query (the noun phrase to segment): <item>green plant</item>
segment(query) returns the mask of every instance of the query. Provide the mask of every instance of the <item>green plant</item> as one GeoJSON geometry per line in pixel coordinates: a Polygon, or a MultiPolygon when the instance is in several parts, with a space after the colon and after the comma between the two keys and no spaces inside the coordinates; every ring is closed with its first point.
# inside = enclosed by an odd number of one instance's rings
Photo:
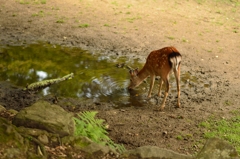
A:
{"type": "Polygon", "coordinates": [[[104,26],[109,27],[111,26],[108,24],[104,24],[104,26]]]}
{"type": "Polygon", "coordinates": [[[183,137],[180,135],[179,135],[175,137],[177,138],[175,139],[179,140],[183,140],[183,137]]]}
{"type": "Polygon", "coordinates": [[[172,40],[176,39],[174,37],[170,36],[166,36],[168,39],[172,40]]]}
{"type": "Polygon", "coordinates": [[[44,16],[44,12],[42,11],[40,11],[37,13],[32,14],[32,16],[37,17],[35,16],[39,16],[43,17],[44,16]]]}
{"type": "Polygon", "coordinates": [[[136,20],[142,19],[142,17],[140,16],[135,16],[137,17],[126,18],[126,20],[130,23],[132,23],[136,20]]]}
{"type": "Polygon", "coordinates": [[[209,119],[208,121],[204,122],[203,121],[200,125],[208,129],[204,134],[204,137],[207,138],[218,137],[226,140],[233,144],[236,148],[239,154],[240,150],[240,135],[239,137],[240,131],[240,113],[237,111],[234,112],[235,117],[233,117],[230,119],[223,119],[216,121],[213,119],[209,119]]]}
{"type": "Polygon", "coordinates": [[[182,41],[183,42],[188,42],[188,40],[183,38],[182,41]]]}
{"type": "Polygon", "coordinates": [[[64,23],[64,20],[62,19],[60,19],[55,22],[57,23],[64,23]]]}
{"type": "Polygon", "coordinates": [[[129,8],[133,6],[130,4],[126,6],[128,7],[126,8],[129,8]]]}
{"type": "Polygon", "coordinates": [[[117,1],[114,1],[110,3],[116,6],[118,6],[118,2],[117,1]]]}
{"type": "Polygon", "coordinates": [[[30,3],[23,0],[19,0],[19,3],[22,4],[28,4],[30,3]]]}
{"type": "Polygon", "coordinates": [[[40,3],[42,4],[46,4],[46,0],[41,0],[40,3]]]}
{"type": "Polygon", "coordinates": [[[210,128],[211,126],[211,125],[208,121],[204,121],[199,124],[201,127],[207,128],[210,128]]]}
{"type": "Polygon", "coordinates": [[[35,1],[27,0],[19,0],[17,1],[21,4],[46,4],[46,0],[33,0],[35,1]]]}
{"type": "Polygon", "coordinates": [[[111,148],[121,153],[126,149],[123,147],[125,146],[114,143],[107,135],[109,133],[105,130],[105,126],[103,124],[104,120],[102,119],[95,119],[95,115],[98,113],[96,111],[90,112],[86,111],[79,114],[78,113],[78,118],[75,118],[74,116],[75,126],[76,126],[75,133],[76,136],[83,136],[87,137],[93,141],[100,144],[109,146],[111,148]]]}
{"type": "Polygon", "coordinates": [[[79,27],[81,28],[85,28],[89,27],[89,24],[85,24],[87,23],[83,24],[80,24],[79,27]]]}
{"type": "Polygon", "coordinates": [[[228,106],[233,105],[231,101],[227,100],[225,100],[224,103],[227,107],[228,106]]]}

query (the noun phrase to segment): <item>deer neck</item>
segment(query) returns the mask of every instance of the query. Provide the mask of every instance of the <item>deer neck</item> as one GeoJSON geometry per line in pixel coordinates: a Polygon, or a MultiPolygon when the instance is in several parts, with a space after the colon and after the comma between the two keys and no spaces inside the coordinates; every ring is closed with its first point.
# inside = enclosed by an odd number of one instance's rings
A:
{"type": "Polygon", "coordinates": [[[150,74],[146,68],[145,65],[139,72],[137,75],[138,77],[140,82],[141,82],[149,76],[150,74]]]}

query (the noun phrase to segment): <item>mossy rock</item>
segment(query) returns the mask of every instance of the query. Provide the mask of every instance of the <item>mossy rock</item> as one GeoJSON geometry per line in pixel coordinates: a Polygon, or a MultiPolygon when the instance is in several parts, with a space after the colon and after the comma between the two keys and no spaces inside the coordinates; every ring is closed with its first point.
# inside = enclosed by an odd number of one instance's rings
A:
{"type": "Polygon", "coordinates": [[[5,119],[0,117],[0,146],[1,158],[5,159],[9,158],[13,158],[18,159],[26,158],[27,148],[28,145],[24,143],[24,138],[16,131],[16,127],[10,123],[10,122],[5,119]]]}

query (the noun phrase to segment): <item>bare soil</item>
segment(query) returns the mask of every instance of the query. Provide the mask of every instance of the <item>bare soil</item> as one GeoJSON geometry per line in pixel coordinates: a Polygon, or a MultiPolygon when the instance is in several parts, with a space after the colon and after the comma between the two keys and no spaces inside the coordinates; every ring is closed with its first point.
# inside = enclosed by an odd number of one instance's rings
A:
{"type": "MultiPolygon", "coordinates": [[[[186,154],[194,154],[200,150],[205,142],[204,129],[198,125],[210,117],[219,118],[228,118],[233,115],[233,111],[240,110],[240,72],[240,9],[236,2],[196,1],[192,0],[184,1],[164,1],[160,0],[152,1],[135,0],[131,1],[124,0],[120,1],[102,0],[71,0],[65,1],[47,0],[45,5],[35,1],[15,0],[0,0],[0,46],[15,45],[22,45],[41,41],[68,46],[78,47],[102,54],[121,56],[126,56],[132,59],[138,59],[144,63],[149,52],[167,46],[175,46],[182,55],[181,73],[189,75],[189,79],[184,83],[181,89],[181,104],[182,108],[176,109],[176,92],[171,92],[167,100],[165,110],[161,112],[153,110],[157,107],[156,102],[143,107],[135,106],[118,109],[113,109],[111,102],[107,103],[78,102],[74,99],[62,99],[75,104],[78,109],[72,110],[64,104],[61,106],[70,111],[99,110],[98,117],[105,119],[109,127],[109,135],[115,142],[124,144],[126,148],[130,149],[145,145],[153,145],[169,149],[186,154]]],[[[1,84],[1,104],[5,105],[7,109],[13,108],[17,110],[22,109],[22,105],[26,106],[34,102],[36,96],[24,98],[19,91],[7,93],[13,89],[1,84]]],[[[141,96],[147,96],[147,92],[141,96]]],[[[151,100],[155,100],[155,96],[151,100]]]]}

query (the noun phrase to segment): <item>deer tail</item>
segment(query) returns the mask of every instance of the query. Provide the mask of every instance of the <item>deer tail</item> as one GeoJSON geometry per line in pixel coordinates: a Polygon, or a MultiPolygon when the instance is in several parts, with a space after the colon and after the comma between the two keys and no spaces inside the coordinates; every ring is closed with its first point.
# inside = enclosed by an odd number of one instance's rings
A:
{"type": "Polygon", "coordinates": [[[169,63],[171,67],[174,71],[177,71],[179,66],[180,66],[181,60],[181,54],[178,52],[173,52],[169,54],[169,63]]]}

